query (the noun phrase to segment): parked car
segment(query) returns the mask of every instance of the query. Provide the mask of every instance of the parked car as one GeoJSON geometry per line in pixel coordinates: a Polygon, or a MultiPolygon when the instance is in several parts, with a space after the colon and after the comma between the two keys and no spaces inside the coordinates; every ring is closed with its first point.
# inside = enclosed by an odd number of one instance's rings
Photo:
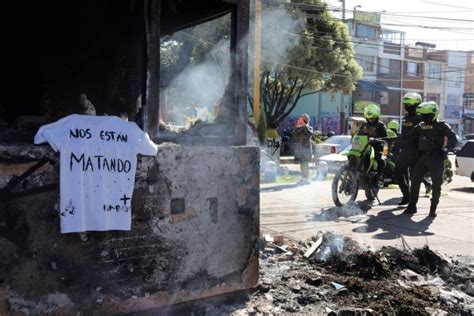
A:
{"type": "Polygon", "coordinates": [[[461,139],[457,141],[460,143],[460,147],[462,147],[458,149],[460,150],[469,140],[474,140],[474,134],[467,134],[463,135],[461,139]]]}
{"type": "Polygon", "coordinates": [[[316,158],[326,155],[333,154],[337,154],[344,150],[347,146],[351,144],[351,135],[336,135],[330,137],[323,142],[319,144],[315,144],[313,148],[314,150],[314,154],[316,158]]]}
{"type": "Polygon", "coordinates": [[[461,150],[456,153],[455,163],[456,167],[456,171],[458,175],[469,177],[474,183],[474,140],[468,140],[462,148],[461,150]]]}
{"type": "Polygon", "coordinates": [[[353,148],[351,144],[349,144],[349,145],[343,148],[339,153],[335,153],[322,156],[316,159],[316,170],[321,169],[326,169],[326,172],[330,173],[334,173],[338,171],[341,167],[347,163],[347,156],[342,154],[344,152],[348,151],[353,148]]]}

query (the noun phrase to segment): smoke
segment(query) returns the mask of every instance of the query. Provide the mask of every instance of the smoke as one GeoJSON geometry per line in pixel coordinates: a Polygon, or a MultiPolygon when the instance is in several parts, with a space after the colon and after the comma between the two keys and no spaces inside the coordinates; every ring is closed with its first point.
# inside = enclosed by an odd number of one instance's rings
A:
{"type": "Polygon", "coordinates": [[[162,103],[167,111],[166,115],[169,121],[177,125],[184,125],[186,122],[186,117],[196,117],[206,121],[206,110],[212,113],[225,92],[226,85],[228,84],[231,72],[230,63],[231,59],[230,54],[230,44],[229,40],[222,40],[215,45],[205,56],[204,60],[197,64],[191,63],[178,74],[174,78],[162,92],[162,103]]]}
{"type": "MultiPolygon", "coordinates": [[[[261,58],[262,62],[272,65],[285,64],[287,63],[291,54],[294,54],[301,41],[301,37],[300,35],[305,26],[305,19],[300,15],[293,14],[283,7],[277,7],[274,5],[270,4],[263,7],[261,18],[261,39],[262,43],[261,52],[261,58]]],[[[251,23],[251,30],[255,30],[255,24],[251,23]]]]}
{"type": "Polygon", "coordinates": [[[345,250],[346,243],[343,235],[328,232],[323,235],[323,243],[319,251],[315,255],[315,260],[319,262],[324,262],[333,256],[342,254],[345,250]]]}
{"type": "MultiPolygon", "coordinates": [[[[189,125],[189,118],[200,119],[211,123],[215,117],[219,103],[231,79],[232,70],[231,65],[232,56],[230,50],[230,16],[226,16],[197,27],[176,33],[166,38],[161,45],[162,82],[166,82],[161,91],[161,119],[166,123],[180,126],[189,125]]],[[[281,7],[272,2],[263,6],[260,26],[261,34],[261,65],[267,69],[287,64],[290,54],[294,54],[301,40],[300,34],[304,26],[304,19],[299,15],[289,12],[285,7],[281,7]]],[[[252,0],[250,6],[252,11],[250,19],[249,50],[249,93],[251,96],[255,46],[254,42],[255,36],[254,4],[252,0]]]]}

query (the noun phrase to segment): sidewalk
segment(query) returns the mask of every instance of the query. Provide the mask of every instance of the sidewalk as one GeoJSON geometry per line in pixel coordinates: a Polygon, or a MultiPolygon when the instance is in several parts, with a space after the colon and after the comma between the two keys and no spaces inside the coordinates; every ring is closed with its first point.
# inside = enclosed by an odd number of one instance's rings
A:
{"type": "MultiPolygon", "coordinates": [[[[455,176],[454,181],[443,189],[438,210],[438,217],[434,219],[427,217],[430,202],[428,196],[421,196],[418,205],[418,213],[413,216],[402,215],[403,208],[397,206],[400,196],[398,188],[380,190],[379,196],[382,206],[376,202],[372,205],[365,202],[364,191],[359,191],[357,207],[349,208],[338,208],[333,205],[331,194],[331,180],[314,182],[309,185],[299,187],[294,184],[262,184],[260,197],[261,213],[261,231],[277,232],[284,233],[287,237],[298,240],[305,239],[315,235],[320,230],[327,230],[350,236],[361,244],[370,247],[377,248],[387,245],[402,247],[402,236],[408,246],[413,248],[428,245],[432,248],[448,255],[474,256],[474,190],[469,179],[463,177],[455,176]]],[[[299,164],[281,164],[291,170],[299,170],[299,164]]],[[[424,194],[424,187],[420,192],[424,194]]]]}

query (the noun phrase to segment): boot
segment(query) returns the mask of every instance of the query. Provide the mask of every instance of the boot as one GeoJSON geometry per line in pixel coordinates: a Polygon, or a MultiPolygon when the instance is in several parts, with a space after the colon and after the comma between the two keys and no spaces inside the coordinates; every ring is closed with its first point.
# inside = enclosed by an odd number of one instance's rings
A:
{"type": "Polygon", "coordinates": [[[409,196],[407,195],[403,195],[402,200],[397,204],[401,206],[401,205],[405,205],[409,203],[409,196]]]}
{"type": "Polygon", "coordinates": [[[430,207],[429,217],[435,218],[437,216],[436,212],[437,204],[433,204],[433,202],[430,207]]]}
{"type": "Polygon", "coordinates": [[[427,195],[431,193],[432,189],[432,185],[428,183],[428,184],[425,185],[425,194],[427,195]]]}
{"type": "Polygon", "coordinates": [[[412,204],[408,204],[407,208],[404,210],[403,214],[413,214],[417,213],[417,210],[416,205],[412,204]]]}

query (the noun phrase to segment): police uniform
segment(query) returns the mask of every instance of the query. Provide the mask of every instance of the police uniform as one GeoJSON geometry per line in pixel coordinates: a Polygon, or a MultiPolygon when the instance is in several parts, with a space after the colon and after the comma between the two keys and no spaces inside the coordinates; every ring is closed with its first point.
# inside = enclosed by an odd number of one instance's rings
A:
{"type": "Polygon", "coordinates": [[[408,208],[411,208],[412,213],[416,212],[416,204],[418,200],[420,185],[425,175],[429,172],[432,179],[432,193],[430,215],[435,217],[436,208],[438,204],[441,191],[441,186],[443,181],[444,161],[447,157],[447,152],[445,149],[445,136],[448,140],[446,146],[447,150],[452,150],[457,142],[456,135],[449,125],[442,121],[435,120],[429,123],[422,122],[415,126],[411,135],[410,139],[417,145],[420,157],[417,162],[412,175],[412,184],[410,192],[410,199],[408,208]]]}
{"type": "Polygon", "coordinates": [[[409,189],[409,177],[408,170],[413,171],[413,168],[417,160],[417,148],[416,143],[410,135],[415,126],[421,122],[421,116],[415,113],[408,112],[404,117],[402,121],[402,129],[401,133],[402,135],[399,140],[400,151],[395,166],[395,180],[401,191],[405,200],[408,198],[410,190],[409,189]]]}
{"type": "MultiPolygon", "coordinates": [[[[358,135],[366,135],[373,138],[383,138],[387,137],[387,131],[385,126],[381,121],[375,120],[377,121],[371,122],[367,121],[362,124],[359,130],[358,135]]],[[[377,171],[380,175],[380,171],[383,166],[382,156],[383,150],[383,143],[375,143],[371,145],[374,149],[375,159],[378,165],[377,171]]]]}

